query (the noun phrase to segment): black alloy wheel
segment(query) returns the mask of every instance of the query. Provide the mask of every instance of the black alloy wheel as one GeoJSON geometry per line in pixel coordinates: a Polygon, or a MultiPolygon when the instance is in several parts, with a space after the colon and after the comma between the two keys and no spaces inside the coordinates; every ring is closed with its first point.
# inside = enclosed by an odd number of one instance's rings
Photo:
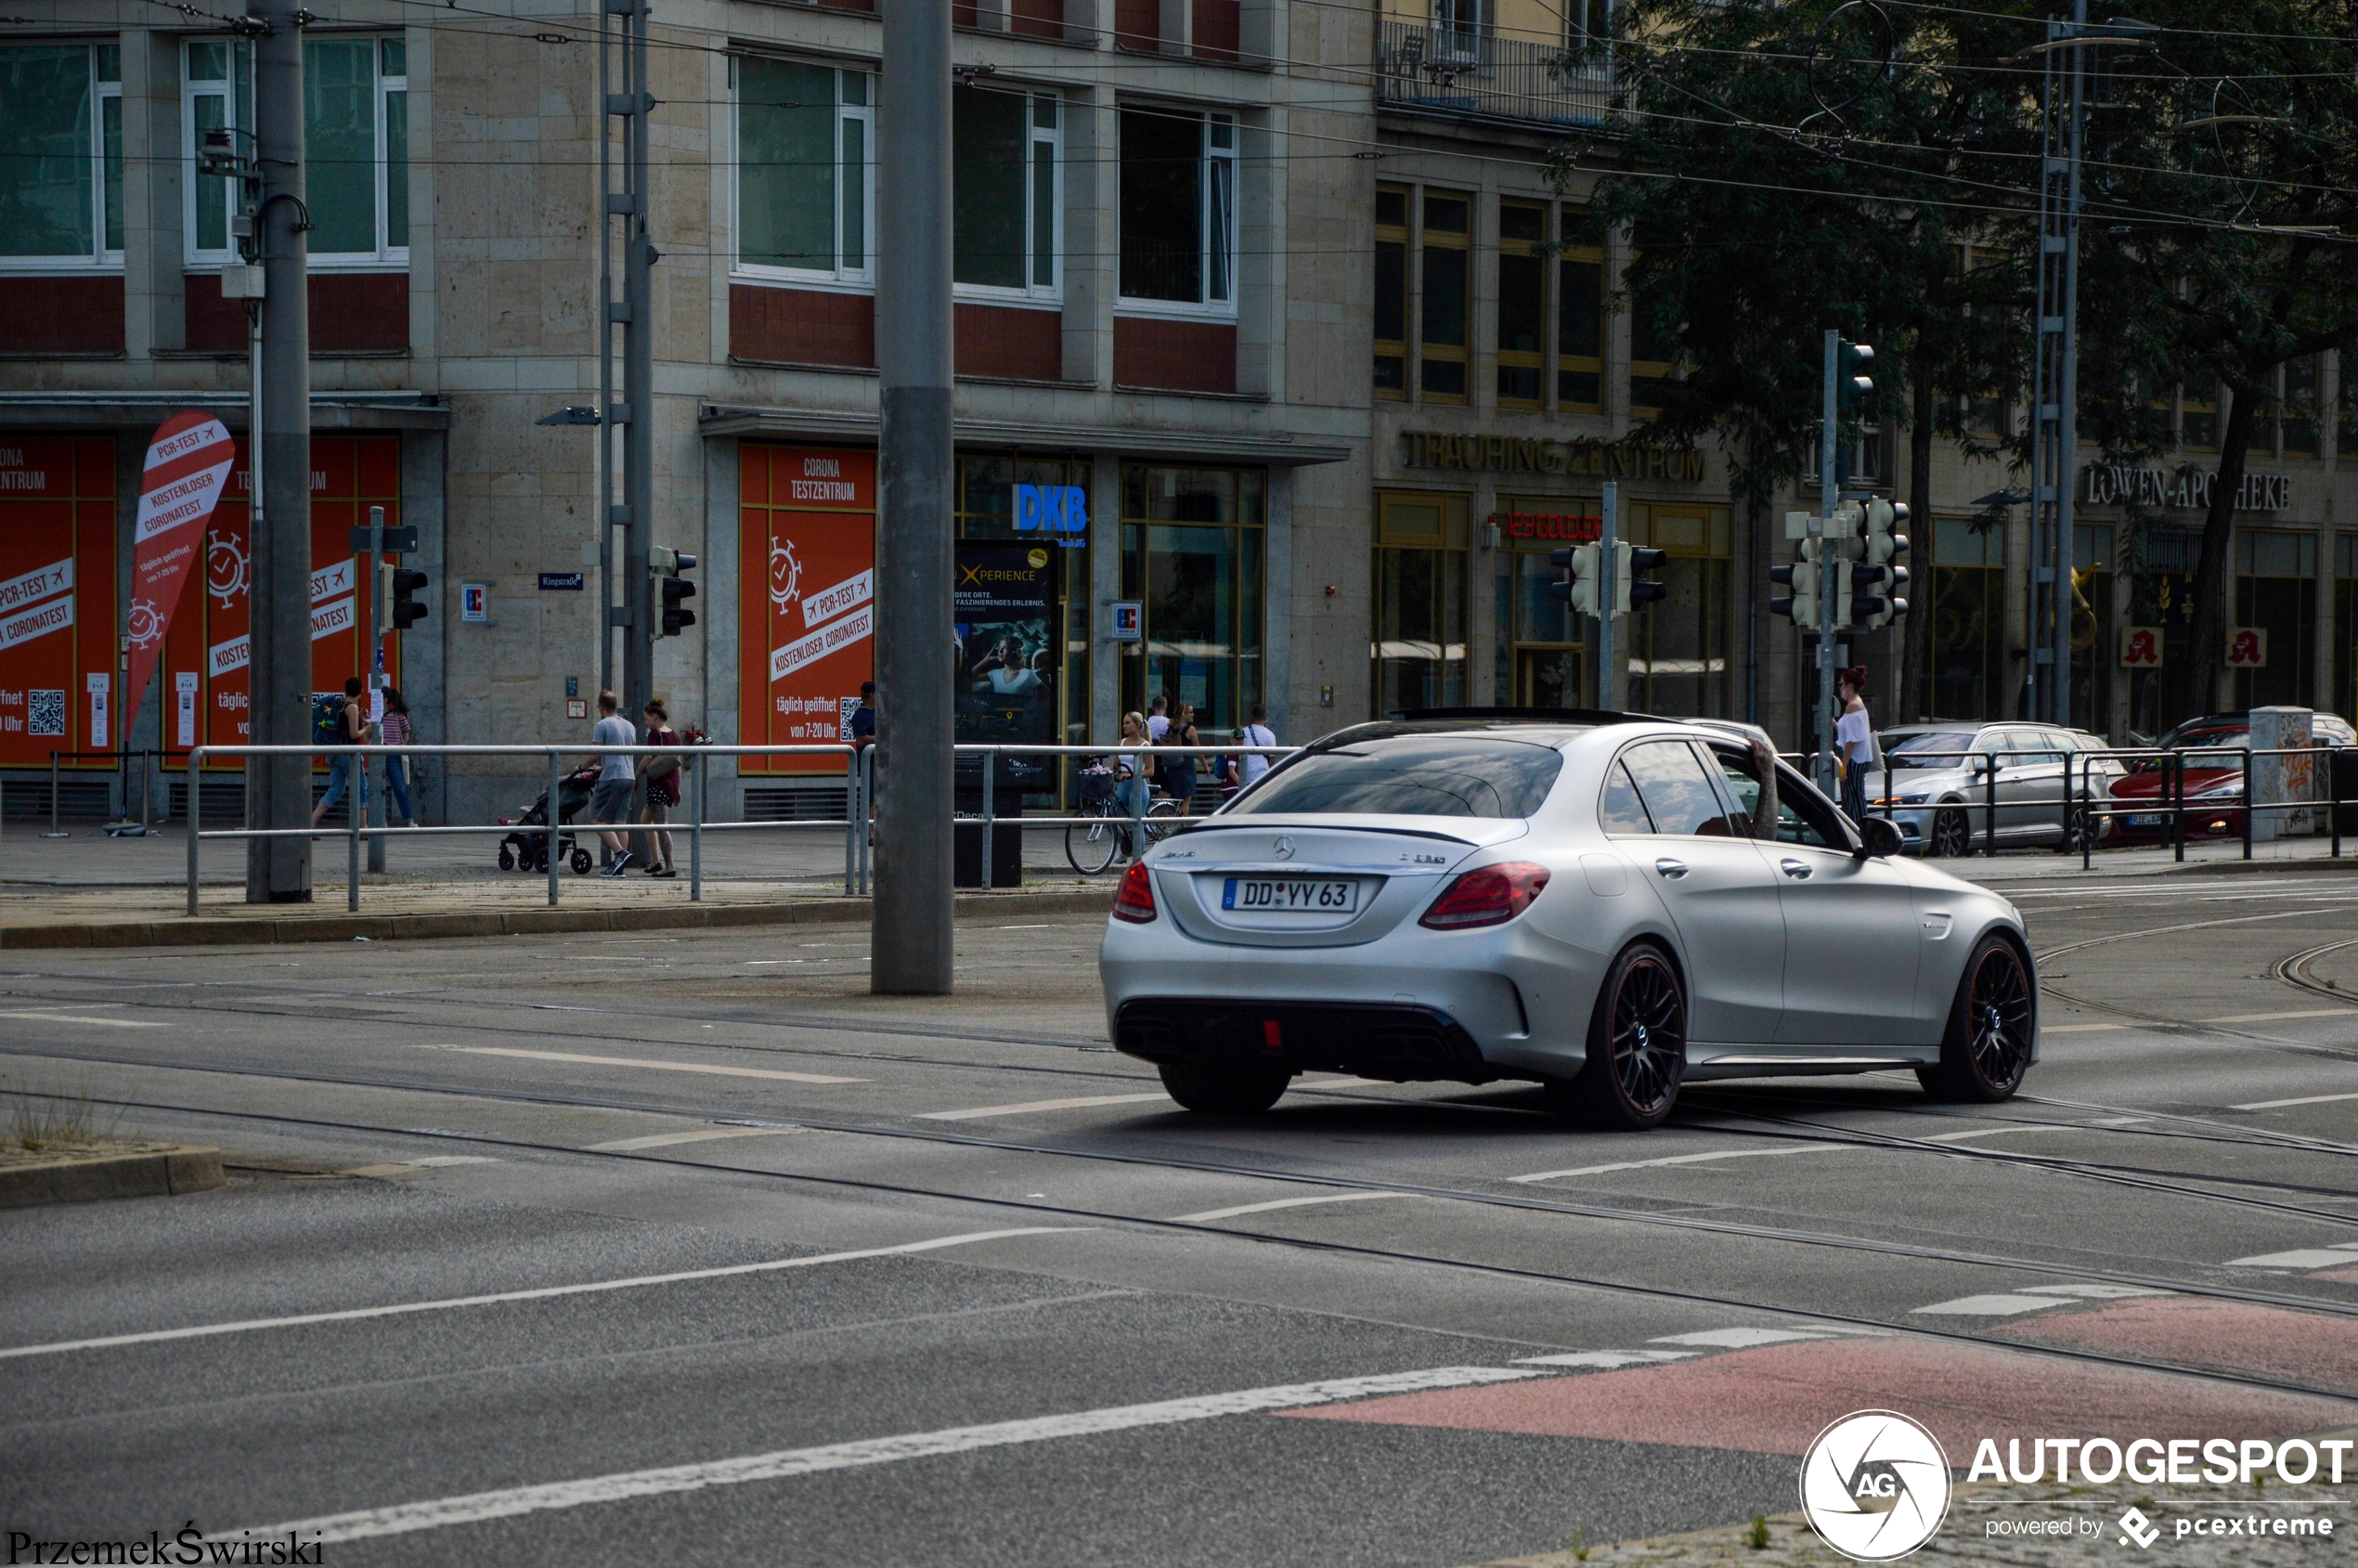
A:
{"type": "Polygon", "coordinates": [[[1289,1084],[1291,1073],[1281,1067],[1229,1066],[1198,1062],[1172,1062],[1160,1064],[1158,1070],[1168,1094],[1184,1108],[1199,1113],[1252,1114],[1267,1110],[1280,1098],[1289,1084]]]}
{"type": "Polygon", "coordinates": [[[1961,810],[1950,809],[1936,812],[1931,837],[1930,850],[1935,857],[1962,858],[1969,852],[1971,831],[1965,813],[1961,810]]]}
{"type": "Polygon", "coordinates": [[[1975,949],[1960,982],[1937,1068],[1919,1069],[1919,1079],[1934,1096],[1944,1100],[1989,1103],[2009,1099],[2018,1089],[2030,1063],[2036,1027],[2035,995],[2028,968],[2020,952],[2005,939],[1994,934],[1984,937],[1975,949]]]}
{"type": "Polygon", "coordinates": [[[1647,942],[1626,948],[1611,967],[1600,989],[1588,1034],[1587,1062],[1569,1086],[1567,1108],[1588,1121],[1611,1128],[1643,1130],[1661,1124],[1675,1107],[1685,1068],[1687,1017],[1683,989],[1667,954],[1647,942]]]}
{"type": "Polygon", "coordinates": [[[2075,806],[2070,813],[2069,825],[2059,847],[2061,852],[2077,853],[2090,841],[2090,835],[2094,829],[2092,810],[2083,797],[2081,803],[2075,806]]]}

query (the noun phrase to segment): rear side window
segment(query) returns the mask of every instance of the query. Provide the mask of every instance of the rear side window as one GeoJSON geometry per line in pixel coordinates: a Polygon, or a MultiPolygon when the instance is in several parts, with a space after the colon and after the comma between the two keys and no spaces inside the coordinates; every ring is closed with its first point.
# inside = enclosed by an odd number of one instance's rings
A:
{"type": "Polygon", "coordinates": [[[1483,735],[1394,735],[1298,755],[1266,776],[1258,787],[1238,797],[1225,814],[1386,814],[1470,818],[1522,819],[1535,814],[1561,770],[1562,757],[1554,747],[1483,735]]]}
{"type": "Polygon", "coordinates": [[[1620,758],[1657,833],[1679,836],[1732,836],[1736,835],[1725,804],[1691,746],[1682,741],[1656,741],[1632,746],[1620,758]]]}
{"type": "Polygon", "coordinates": [[[1646,835],[1653,832],[1653,826],[1623,764],[1616,760],[1610,768],[1600,803],[1600,823],[1605,832],[1612,835],[1646,835]]]}

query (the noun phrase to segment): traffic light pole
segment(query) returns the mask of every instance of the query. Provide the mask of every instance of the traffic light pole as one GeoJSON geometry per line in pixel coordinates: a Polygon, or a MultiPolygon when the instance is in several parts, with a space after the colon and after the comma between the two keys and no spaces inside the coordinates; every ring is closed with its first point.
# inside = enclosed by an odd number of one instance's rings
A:
{"type": "Polygon", "coordinates": [[[1618,525],[1617,482],[1608,481],[1603,486],[1601,502],[1598,586],[1597,706],[1601,710],[1617,711],[1622,704],[1621,683],[1616,678],[1615,622],[1618,525]]]}
{"type": "Polygon", "coordinates": [[[1815,727],[1818,783],[1830,796],[1838,790],[1833,759],[1835,656],[1834,638],[1847,563],[1836,557],[1833,520],[1841,502],[1838,461],[1838,379],[1841,341],[1839,329],[1828,329],[1824,335],[1820,443],[1819,472],[1821,503],[1815,531],[1820,540],[1819,584],[1820,605],[1818,648],[1818,697],[1815,727]]]}
{"type": "Polygon", "coordinates": [[[625,334],[621,414],[609,410],[608,418],[623,424],[623,500],[619,509],[625,535],[620,563],[624,652],[620,696],[624,714],[638,715],[653,693],[652,491],[653,388],[652,383],[652,266],[659,257],[652,243],[649,224],[649,117],[654,103],[648,87],[647,0],[605,0],[609,9],[620,12],[624,94],[607,100],[606,111],[623,121],[625,188],[618,202],[609,198],[608,208],[620,207],[625,227],[623,293],[619,313],[625,334]]]}

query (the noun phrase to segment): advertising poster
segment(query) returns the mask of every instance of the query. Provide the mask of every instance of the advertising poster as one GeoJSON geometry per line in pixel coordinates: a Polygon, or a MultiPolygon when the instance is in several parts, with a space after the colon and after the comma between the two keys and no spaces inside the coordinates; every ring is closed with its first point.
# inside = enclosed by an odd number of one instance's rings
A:
{"type": "MultiPolygon", "coordinates": [[[[741,521],[740,739],[749,745],[836,744],[844,737],[862,683],[873,678],[875,618],[875,460],[873,452],[776,447],[746,443],[740,452],[741,521]]],[[[743,773],[842,773],[843,762],[835,756],[743,758],[743,773]]]]}
{"type": "MultiPolygon", "coordinates": [[[[1054,745],[1057,740],[1053,551],[1039,545],[971,542],[956,546],[953,596],[958,665],[954,735],[958,744],[1054,745]]],[[[1056,774],[1054,757],[1004,758],[993,789],[1049,790],[1056,774]]],[[[970,767],[961,763],[961,787],[969,787],[970,767]]]]}
{"type": "Polygon", "coordinates": [[[136,713],[162,653],[166,630],[177,612],[192,565],[205,553],[205,533],[234,462],[234,446],[228,431],[217,419],[192,410],[175,415],[158,429],[148,448],[134,533],[134,553],[128,633],[130,658],[124,703],[126,711],[136,713]]]}
{"type": "MultiPolygon", "coordinates": [[[[110,749],[119,741],[111,695],[116,638],[115,444],[109,438],[26,438],[0,435],[0,765],[46,768],[51,752],[110,749]]],[[[104,758],[63,759],[61,767],[107,767],[104,758]]]]}
{"type": "MultiPolygon", "coordinates": [[[[350,549],[350,527],[366,521],[369,506],[382,506],[388,526],[401,523],[397,435],[315,436],[312,440],[311,597],[313,662],[311,692],[341,692],[345,678],[366,674],[370,596],[360,580],[365,567],[350,549]]],[[[248,707],[251,471],[242,437],[227,487],[206,530],[201,563],[201,599],[191,595],[167,630],[164,659],[175,694],[184,677],[193,679],[194,721],[166,728],[177,747],[180,734],[194,734],[194,745],[241,745],[251,740],[248,707]]],[[[207,766],[231,771],[243,770],[243,760],[233,756],[211,759],[207,766]]],[[[399,662],[397,650],[388,652],[386,673],[399,685],[399,662]]]]}

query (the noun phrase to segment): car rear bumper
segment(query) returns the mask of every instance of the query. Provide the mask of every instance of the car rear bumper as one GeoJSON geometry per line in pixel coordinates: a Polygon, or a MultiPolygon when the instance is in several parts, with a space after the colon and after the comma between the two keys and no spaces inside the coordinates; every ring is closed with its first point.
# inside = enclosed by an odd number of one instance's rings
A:
{"type": "Polygon", "coordinates": [[[1489,1065],[1468,1030],[1440,1008],[1405,1004],[1278,1002],[1187,997],[1139,997],[1121,1003],[1114,1020],[1114,1042],[1120,1052],[1158,1063],[1186,1061],[1239,1066],[1281,1066],[1289,1071],[1333,1071],[1380,1080],[1487,1082],[1504,1075],[1489,1065]]]}

